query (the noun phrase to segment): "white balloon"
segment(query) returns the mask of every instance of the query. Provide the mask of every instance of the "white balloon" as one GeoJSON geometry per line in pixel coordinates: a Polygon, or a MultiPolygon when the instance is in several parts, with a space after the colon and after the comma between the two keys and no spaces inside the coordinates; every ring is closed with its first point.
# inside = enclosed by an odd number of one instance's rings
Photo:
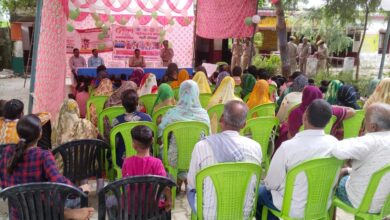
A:
{"type": "Polygon", "coordinates": [[[252,22],[256,24],[258,24],[260,22],[261,18],[259,15],[254,15],[252,18],[252,22]]]}
{"type": "Polygon", "coordinates": [[[388,11],[390,11],[390,0],[382,0],[381,2],[381,6],[383,10],[388,11]]]}

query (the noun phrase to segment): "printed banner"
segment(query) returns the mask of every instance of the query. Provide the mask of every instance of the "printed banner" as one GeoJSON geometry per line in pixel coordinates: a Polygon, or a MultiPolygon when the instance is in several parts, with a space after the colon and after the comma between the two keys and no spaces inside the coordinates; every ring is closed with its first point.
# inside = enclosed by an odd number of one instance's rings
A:
{"type": "Polygon", "coordinates": [[[139,49],[144,57],[146,61],[156,61],[160,60],[160,50],[161,46],[160,41],[160,32],[162,31],[162,27],[156,27],[142,26],[134,28],[135,27],[131,27],[116,25],[112,25],[112,40],[114,45],[113,48],[113,59],[128,59],[129,57],[134,55],[134,50],[139,49]]]}
{"type": "Polygon", "coordinates": [[[113,46],[112,41],[111,34],[109,30],[104,30],[100,28],[94,28],[90,29],[84,29],[76,30],[72,32],[67,32],[67,53],[72,53],[74,48],[80,48],[80,53],[85,54],[90,54],[93,49],[97,49],[101,52],[108,52],[113,50],[113,46]]]}

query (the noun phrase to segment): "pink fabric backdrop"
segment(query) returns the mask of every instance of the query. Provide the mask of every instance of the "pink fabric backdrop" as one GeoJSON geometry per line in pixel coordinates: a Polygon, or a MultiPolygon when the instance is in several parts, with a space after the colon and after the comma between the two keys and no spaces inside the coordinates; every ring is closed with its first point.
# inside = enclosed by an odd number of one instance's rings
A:
{"type": "Polygon", "coordinates": [[[236,38],[251,37],[253,33],[253,26],[247,26],[244,22],[246,17],[253,16],[256,11],[257,0],[198,0],[197,7],[197,27],[196,34],[204,38],[215,39],[236,38]]]}
{"type": "Polygon", "coordinates": [[[35,113],[44,111],[49,112],[55,117],[65,96],[65,82],[66,60],[66,16],[62,5],[63,1],[61,0],[44,0],[43,2],[40,32],[36,65],[34,97],[34,101],[33,112],[35,113]]]}

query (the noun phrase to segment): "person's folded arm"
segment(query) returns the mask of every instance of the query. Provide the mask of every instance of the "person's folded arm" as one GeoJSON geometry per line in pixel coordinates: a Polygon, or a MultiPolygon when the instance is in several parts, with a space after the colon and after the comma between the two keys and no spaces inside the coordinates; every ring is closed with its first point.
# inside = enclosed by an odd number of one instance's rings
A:
{"type": "Polygon", "coordinates": [[[332,155],[341,160],[353,159],[360,160],[364,159],[370,152],[369,144],[366,142],[373,141],[371,136],[365,136],[357,138],[352,138],[341,141],[340,140],[332,150],[332,155]]]}

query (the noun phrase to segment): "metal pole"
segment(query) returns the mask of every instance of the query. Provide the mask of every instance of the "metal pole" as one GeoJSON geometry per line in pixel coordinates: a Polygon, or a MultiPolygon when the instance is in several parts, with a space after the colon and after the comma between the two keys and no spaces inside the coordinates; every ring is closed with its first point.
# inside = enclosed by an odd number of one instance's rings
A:
{"type": "MultiPolygon", "coordinates": [[[[251,65],[252,63],[253,54],[254,44],[254,36],[256,33],[256,28],[258,24],[253,24],[253,33],[250,45],[251,46],[250,55],[249,64],[247,65],[251,65]]],[[[256,3],[256,11],[255,13],[257,16],[258,12],[259,0],[257,0],[256,3]]]]}
{"type": "Polygon", "coordinates": [[[384,40],[383,44],[382,53],[382,57],[379,71],[378,78],[378,79],[382,79],[383,71],[385,60],[386,54],[388,49],[388,45],[390,33],[390,11],[388,14],[388,24],[386,34],[383,40],[384,40]]]}
{"type": "Polygon", "coordinates": [[[195,70],[196,60],[196,42],[197,44],[196,38],[198,37],[196,37],[197,21],[197,12],[198,12],[197,8],[198,2],[194,2],[195,6],[194,23],[193,40],[193,55],[192,62],[192,66],[195,70]]]}

